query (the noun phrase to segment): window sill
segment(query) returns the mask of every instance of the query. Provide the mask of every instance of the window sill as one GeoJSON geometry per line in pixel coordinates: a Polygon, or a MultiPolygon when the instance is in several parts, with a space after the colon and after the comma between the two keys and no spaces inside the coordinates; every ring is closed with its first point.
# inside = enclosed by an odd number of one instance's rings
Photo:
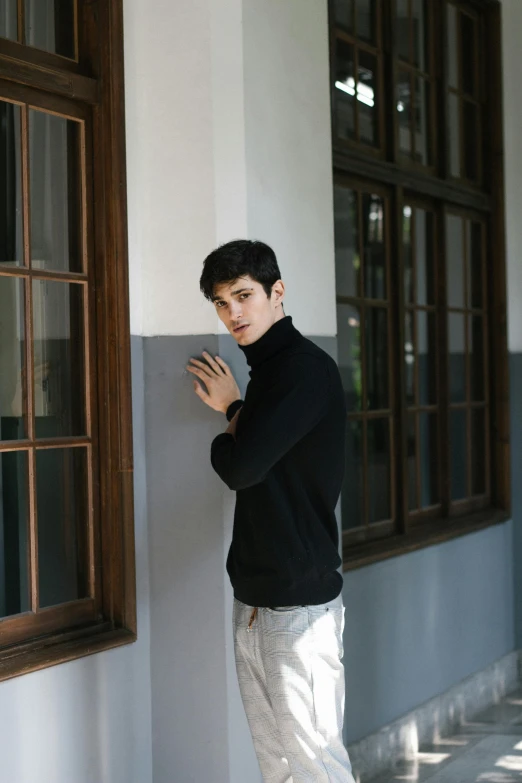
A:
{"type": "Polygon", "coordinates": [[[95,627],[91,627],[60,634],[56,636],[33,641],[11,647],[0,651],[0,682],[21,675],[80,658],[92,654],[134,642],[137,638],[136,634],[126,629],[112,629],[110,623],[104,623],[95,627]]]}
{"type": "Polygon", "coordinates": [[[497,509],[488,509],[459,518],[454,517],[425,524],[403,534],[382,540],[376,540],[354,546],[345,547],[343,553],[343,572],[357,569],[381,561],[431,546],[508,521],[512,515],[505,510],[497,509]]]}

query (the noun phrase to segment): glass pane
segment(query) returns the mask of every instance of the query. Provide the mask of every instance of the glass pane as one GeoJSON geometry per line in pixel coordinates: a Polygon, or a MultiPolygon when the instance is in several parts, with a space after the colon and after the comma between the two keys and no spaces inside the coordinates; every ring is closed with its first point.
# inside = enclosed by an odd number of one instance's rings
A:
{"type": "Polygon", "coordinates": [[[356,0],[356,10],[357,18],[356,23],[357,37],[362,40],[371,42],[375,42],[376,16],[376,5],[375,0],[356,0]]]}
{"type": "Polygon", "coordinates": [[[452,410],[450,413],[450,432],[451,466],[451,500],[457,500],[467,497],[467,415],[465,410],[452,410]]]}
{"type": "Polygon", "coordinates": [[[343,28],[350,33],[353,32],[353,16],[354,4],[353,0],[334,0],[334,9],[335,21],[337,25],[343,28]]]}
{"type": "Polygon", "coordinates": [[[407,303],[413,303],[414,299],[413,257],[412,250],[412,225],[413,219],[412,217],[413,211],[411,206],[405,205],[403,208],[403,254],[404,276],[404,283],[405,299],[407,303]]]}
{"type": "Polygon", "coordinates": [[[396,43],[398,56],[405,61],[409,61],[411,57],[410,52],[410,27],[409,4],[409,0],[396,0],[396,43]]]}
{"type": "Polygon", "coordinates": [[[414,64],[421,70],[428,71],[428,61],[427,46],[428,42],[427,27],[427,7],[426,0],[412,0],[413,30],[413,50],[414,64]]]}
{"type": "Polygon", "coordinates": [[[337,38],[336,47],[335,107],[336,134],[339,138],[355,139],[355,106],[355,88],[353,47],[337,38]]]}
{"type": "Polygon", "coordinates": [[[475,34],[475,25],[474,20],[465,13],[461,13],[460,18],[461,49],[462,53],[461,59],[462,69],[462,87],[463,91],[473,95],[476,91],[475,78],[476,57],[475,34]]]}
{"type": "Polygon", "coordinates": [[[348,412],[361,410],[362,404],[362,377],[361,354],[361,334],[360,309],[348,304],[337,304],[338,363],[345,395],[348,412]]]}
{"type": "Polygon", "coordinates": [[[359,118],[359,140],[373,146],[379,146],[378,119],[377,104],[377,58],[365,51],[359,50],[357,94],[359,118]]]}
{"type": "Polygon", "coordinates": [[[439,501],[438,480],[438,436],[437,415],[425,413],[420,413],[419,418],[420,440],[420,460],[421,482],[421,507],[424,508],[435,504],[439,501]]]}
{"type": "Polygon", "coordinates": [[[486,449],[485,426],[485,411],[482,409],[472,409],[471,414],[472,441],[471,456],[472,488],[472,495],[484,494],[486,491],[486,449]]]}
{"type": "Polygon", "coordinates": [[[455,6],[449,2],[447,9],[447,24],[448,46],[448,75],[449,87],[459,88],[458,73],[458,55],[457,32],[457,12],[455,6]]]}
{"type": "Polygon", "coordinates": [[[399,150],[410,158],[413,152],[411,126],[411,82],[410,73],[403,71],[399,71],[397,86],[397,100],[398,140],[399,150]]]}
{"type": "Polygon", "coordinates": [[[416,275],[416,300],[419,305],[430,305],[435,303],[435,280],[434,249],[434,214],[421,209],[415,208],[415,253],[416,275]]]}
{"type": "Polygon", "coordinates": [[[0,100],[0,264],[5,264],[11,266],[19,266],[23,264],[22,189],[21,182],[21,143],[20,120],[20,107],[0,100]]]}
{"type": "Polygon", "coordinates": [[[431,162],[430,147],[430,85],[428,81],[420,77],[415,77],[414,129],[415,137],[415,159],[423,165],[429,165],[431,162]]]}
{"type": "Polygon", "coordinates": [[[30,607],[28,527],[28,469],[27,452],[0,453],[0,618],[28,611],[30,607]]]}
{"type": "Polygon", "coordinates": [[[379,409],[385,409],[389,407],[388,351],[388,311],[384,308],[371,307],[366,309],[366,371],[367,393],[367,407],[374,410],[379,409]]]}
{"type": "Polygon", "coordinates": [[[409,510],[415,510],[418,508],[417,497],[417,475],[416,452],[417,445],[416,424],[416,414],[410,414],[407,419],[407,445],[406,449],[407,457],[407,470],[408,492],[408,506],[409,510]]]}
{"type": "Polygon", "coordinates": [[[463,308],[465,305],[464,290],[464,268],[463,223],[462,218],[455,215],[448,214],[446,217],[446,261],[447,299],[449,307],[459,307],[463,308]]]}
{"type": "Polygon", "coordinates": [[[24,417],[24,393],[23,382],[25,367],[24,282],[18,278],[0,276],[0,436],[0,441],[26,438],[26,429],[24,417]]]}
{"type": "Polygon", "coordinates": [[[342,528],[346,530],[364,525],[363,512],[363,472],[362,439],[363,426],[361,421],[347,419],[346,424],[345,453],[345,468],[341,496],[341,506],[342,528]]]}
{"type": "Polygon", "coordinates": [[[49,281],[33,280],[34,368],[35,423],[36,437],[41,438],[78,435],[85,435],[85,398],[83,302],[83,285],[49,281]]]}
{"type": "Polygon", "coordinates": [[[472,401],[484,401],[485,397],[485,388],[484,343],[484,319],[480,316],[468,316],[469,334],[470,369],[471,379],[471,397],[472,401]]]}
{"type": "Polygon", "coordinates": [[[75,58],[75,35],[74,0],[25,0],[25,16],[26,40],[29,45],[70,58],[75,58]]]}
{"type": "Polygon", "coordinates": [[[419,401],[420,405],[426,405],[436,403],[437,397],[436,332],[436,324],[435,315],[424,311],[418,311],[417,316],[417,340],[419,384],[419,401]]]}
{"type": "Polygon", "coordinates": [[[364,264],[364,293],[367,298],[387,299],[386,273],[386,249],[384,231],[384,201],[379,195],[364,193],[362,197],[363,244],[364,264]]]}
{"type": "Polygon", "coordinates": [[[369,419],[367,423],[368,457],[369,523],[391,518],[390,497],[390,448],[389,419],[369,419]]]}
{"type": "Polygon", "coordinates": [[[483,294],[483,239],[482,224],[473,222],[468,224],[468,303],[474,308],[480,308],[484,307],[483,294]]]}
{"type": "Polygon", "coordinates": [[[17,40],[17,0],[4,0],[0,5],[0,37],[13,40],[17,40]]]}
{"type": "Polygon", "coordinates": [[[464,174],[467,179],[474,180],[478,178],[478,144],[479,122],[477,106],[469,101],[463,101],[463,133],[466,141],[464,149],[464,158],[465,170],[464,174]]]}
{"type": "Polygon", "coordinates": [[[88,596],[88,552],[87,453],[85,448],[36,450],[36,499],[38,538],[39,606],[46,607],[88,596]]]}
{"type": "Polygon", "coordinates": [[[31,219],[31,255],[33,268],[82,272],[79,178],[79,123],[31,109],[29,113],[29,132],[31,219]]]}
{"type": "Polygon", "coordinates": [[[448,317],[449,358],[448,359],[449,365],[448,369],[449,373],[450,399],[451,402],[462,402],[466,401],[466,366],[465,343],[465,316],[460,314],[450,313],[448,317]]]}
{"type": "Polygon", "coordinates": [[[448,97],[450,140],[450,172],[452,176],[459,177],[461,173],[460,146],[460,122],[459,109],[460,105],[458,96],[450,92],[448,97]]]}
{"type": "Polygon", "coordinates": [[[415,311],[408,310],[405,314],[405,339],[404,350],[406,403],[410,406],[415,404],[415,372],[414,333],[414,325],[415,311]]]}
{"type": "Polygon", "coordinates": [[[336,283],[336,293],[341,296],[360,296],[360,286],[359,282],[361,269],[361,264],[359,252],[358,221],[358,200],[357,193],[344,187],[334,186],[335,245],[336,283]]]}

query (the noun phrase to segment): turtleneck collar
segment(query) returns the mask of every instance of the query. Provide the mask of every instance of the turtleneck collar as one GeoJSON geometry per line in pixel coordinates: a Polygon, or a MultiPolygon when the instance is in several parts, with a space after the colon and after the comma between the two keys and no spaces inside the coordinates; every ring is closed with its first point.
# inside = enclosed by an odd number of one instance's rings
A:
{"type": "Polygon", "coordinates": [[[263,362],[291,344],[293,341],[302,336],[301,334],[292,323],[292,316],[287,315],[282,318],[274,322],[264,334],[253,343],[246,345],[239,344],[239,348],[244,352],[248,365],[253,369],[263,362]]]}

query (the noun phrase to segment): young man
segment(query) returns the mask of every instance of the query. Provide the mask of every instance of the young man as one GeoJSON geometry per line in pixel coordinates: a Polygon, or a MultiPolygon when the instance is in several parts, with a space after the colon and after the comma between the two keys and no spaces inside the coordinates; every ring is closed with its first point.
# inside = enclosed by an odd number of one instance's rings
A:
{"type": "Polygon", "coordinates": [[[195,391],[207,405],[226,414],[229,424],[225,432],[217,435],[211,443],[211,465],[229,488],[237,492],[232,540],[226,565],[234,591],[233,625],[235,657],[240,691],[265,783],[355,783],[342,737],[345,688],[342,662],[344,615],[335,507],[340,493],[344,468],[345,399],[338,368],[330,356],[298,331],[283,310],[284,286],[273,250],[261,241],[235,240],[215,249],[205,260],[199,286],[206,298],[213,302],[219,317],[236,340],[251,369],[244,400],[226,362],[205,352],[205,362],[194,359],[187,368],[206,384],[207,392],[194,380],[195,391]]]}

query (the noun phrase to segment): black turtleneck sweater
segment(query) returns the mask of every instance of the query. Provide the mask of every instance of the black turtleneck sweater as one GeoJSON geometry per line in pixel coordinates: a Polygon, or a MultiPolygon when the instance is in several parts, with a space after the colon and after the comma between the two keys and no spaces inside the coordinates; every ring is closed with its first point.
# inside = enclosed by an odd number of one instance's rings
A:
{"type": "Polygon", "coordinates": [[[211,443],[211,464],[228,487],[237,491],[232,542],[227,557],[227,570],[237,599],[251,606],[274,606],[319,604],[334,599],[342,589],[342,576],[337,570],[341,562],[338,550],[338,530],[335,511],[343,480],[346,409],[344,393],[337,364],[329,355],[297,330],[288,315],[277,321],[257,340],[249,345],[239,345],[251,369],[244,401],[236,399],[225,412],[229,421],[240,407],[235,437],[230,433],[219,433],[211,443]]]}

